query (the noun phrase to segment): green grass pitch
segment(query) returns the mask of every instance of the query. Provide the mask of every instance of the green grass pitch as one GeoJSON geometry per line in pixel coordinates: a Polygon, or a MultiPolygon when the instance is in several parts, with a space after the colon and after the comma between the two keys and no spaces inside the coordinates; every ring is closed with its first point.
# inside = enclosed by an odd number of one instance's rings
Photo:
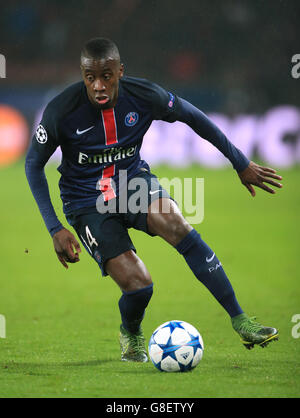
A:
{"type": "MultiPolygon", "coordinates": [[[[83,249],[80,262],[65,270],[58,261],[54,252],[51,238],[45,228],[25,178],[23,161],[12,167],[0,170],[1,188],[1,238],[0,242],[1,268],[0,313],[6,317],[6,338],[0,339],[0,397],[76,397],[125,398],[278,397],[300,397],[300,338],[294,338],[292,317],[300,312],[299,251],[299,191],[300,169],[279,170],[283,177],[284,188],[274,196],[258,190],[256,198],[252,198],[232,169],[210,170],[195,166],[182,170],[160,167],[153,170],[159,177],[200,177],[205,179],[205,220],[195,227],[218,255],[233,285],[241,305],[248,314],[257,316],[258,322],[279,328],[281,338],[264,349],[257,347],[250,352],[245,349],[232,329],[227,315],[202,285],[197,281],[176,251],[158,238],[152,238],[133,230],[131,236],[154,281],[154,294],[143,324],[147,342],[156,327],[167,320],[180,319],[189,322],[199,329],[205,344],[204,357],[198,367],[189,373],[161,373],[151,364],[130,364],[121,362],[118,342],[119,314],[117,303],[121,293],[110,278],[101,278],[98,266],[83,249]]],[[[55,208],[63,221],[57,183],[58,174],[53,166],[48,166],[47,173],[55,208]]]]}

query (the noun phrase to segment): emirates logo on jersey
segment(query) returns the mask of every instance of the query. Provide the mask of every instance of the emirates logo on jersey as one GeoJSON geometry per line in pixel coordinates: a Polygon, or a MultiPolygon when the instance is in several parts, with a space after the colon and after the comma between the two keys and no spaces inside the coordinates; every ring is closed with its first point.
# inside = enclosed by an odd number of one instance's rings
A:
{"type": "Polygon", "coordinates": [[[78,164],[100,164],[115,163],[121,160],[129,158],[135,156],[138,150],[138,146],[136,145],[128,148],[116,147],[108,148],[104,150],[99,154],[88,155],[79,151],[78,160],[78,164]]]}

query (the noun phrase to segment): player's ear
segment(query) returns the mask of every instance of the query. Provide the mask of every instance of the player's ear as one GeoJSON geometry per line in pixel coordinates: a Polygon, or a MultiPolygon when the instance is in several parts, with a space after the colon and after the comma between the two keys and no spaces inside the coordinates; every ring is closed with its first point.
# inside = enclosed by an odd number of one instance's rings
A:
{"type": "Polygon", "coordinates": [[[80,65],[80,71],[83,77],[84,73],[84,68],[81,62],[80,65]]]}
{"type": "Polygon", "coordinates": [[[119,74],[119,78],[122,78],[124,75],[124,64],[121,63],[120,65],[119,74]]]}

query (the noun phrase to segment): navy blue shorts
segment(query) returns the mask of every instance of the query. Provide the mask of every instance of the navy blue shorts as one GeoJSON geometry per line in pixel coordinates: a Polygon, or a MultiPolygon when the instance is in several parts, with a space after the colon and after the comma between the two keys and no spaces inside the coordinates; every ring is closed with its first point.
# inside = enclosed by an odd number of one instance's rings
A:
{"type": "MultiPolygon", "coordinates": [[[[154,236],[148,231],[147,220],[148,211],[144,210],[132,213],[129,209],[126,213],[118,213],[118,196],[116,199],[117,213],[99,213],[96,207],[85,208],[67,215],[67,221],[75,230],[81,242],[88,252],[98,264],[104,277],[108,275],[105,269],[105,264],[109,259],[114,258],[129,250],[136,251],[128,232],[128,229],[132,228],[143,231],[151,236],[154,236]]],[[[143,207],[148,209],[149,205],[156,200],[163,197],[170,198],[169,194],[160,184],[156,176],[148,171],[144,169],[138,175],[134,177],[135,179],[142,178],[146,180],[149,192],[144,198],[143,207]]],[[[127,200],[129,201],[137,190],[127,190],[127,200]]]]}

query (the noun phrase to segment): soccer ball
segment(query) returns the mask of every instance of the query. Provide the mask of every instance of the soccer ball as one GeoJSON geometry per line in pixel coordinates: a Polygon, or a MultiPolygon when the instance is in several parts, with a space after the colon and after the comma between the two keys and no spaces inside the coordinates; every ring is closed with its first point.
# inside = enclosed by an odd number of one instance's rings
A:
{"type": "Polygon", "coordinates": [[[148,349],[149,355],[154,366],[161,371],[172,372],[181,372],[188,371],[196,367],[202,358],[203,354],[204,346],[202,338],[199,332],[193,326],[186,322],[174,320],[166,322],[158,327],[153,333],[150,339],[148,349]]]}

